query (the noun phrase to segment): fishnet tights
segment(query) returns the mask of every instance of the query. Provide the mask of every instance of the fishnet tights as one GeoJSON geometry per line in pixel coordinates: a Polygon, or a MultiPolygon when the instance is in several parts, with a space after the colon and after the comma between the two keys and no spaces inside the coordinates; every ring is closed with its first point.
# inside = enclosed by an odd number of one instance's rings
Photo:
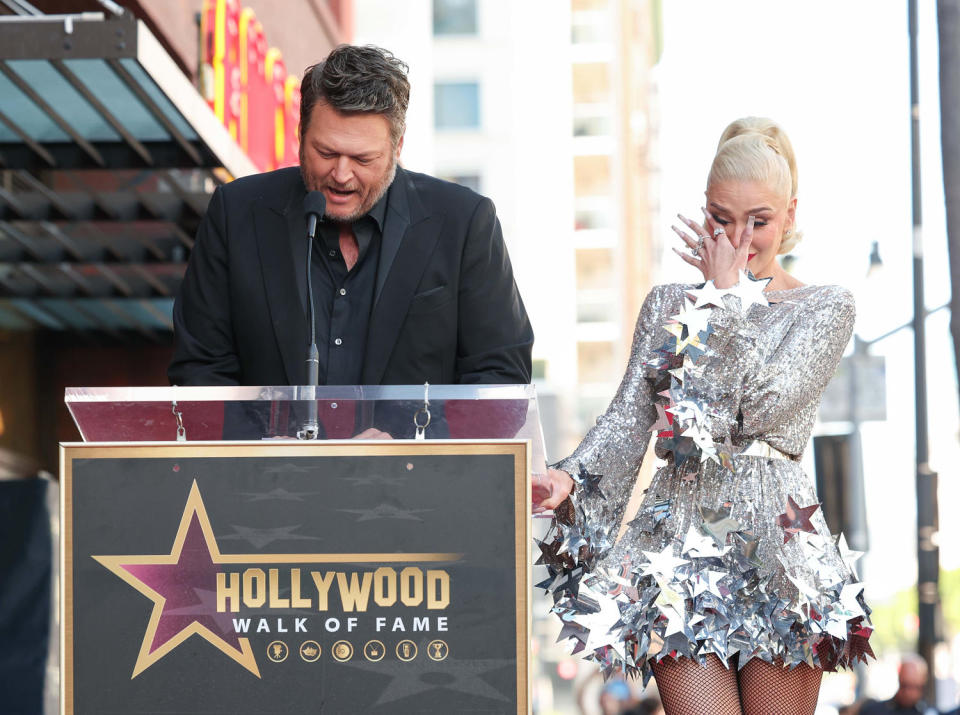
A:
{"type": "Polygon", "coordinates": [[[690,658],[666,658],[652,667],[666,715],[812,715],[816,707],[822,671],[803,664],[789,670],[778,664],[770,664],[754,658],[738,674],[734,660],[728,670],[716,655],[709,655],[705,667],[690,658]]]}
{"type": "Polygon", "coordinates": [[[706,666],[701,666],[697,661],[684,657],[676,659],[667,657],[652,666],[658,690],[666,715],[742,715],[735,664],[728,670],[716,655],[710,654],[707,658],[706,666]]]}
{"type": "Polygon", "coordinates": [[[753,659],[745,665],[739,674],[740,694],[744,715],[813,715],[816,707],[822,674],[821,670],[802,664],[792,669],[784,669],[780,663],[770,664],[758,659],[753,659]]]}

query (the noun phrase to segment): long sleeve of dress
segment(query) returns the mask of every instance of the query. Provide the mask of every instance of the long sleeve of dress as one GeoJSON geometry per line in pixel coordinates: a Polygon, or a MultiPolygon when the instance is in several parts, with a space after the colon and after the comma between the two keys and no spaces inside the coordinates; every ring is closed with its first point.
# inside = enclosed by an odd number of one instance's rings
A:
{"type": "Polygon", "coordinates": [[[651,437],[649,430],[656,420],[656,412],[650,384],[645,378],[644,362],[653,356],[655,350],[669,336],[661,329],[666,308],[663,301],[668,300],[666,286],[655,286],[644,301],[635,327],[629,363],[615,396],[606,410],[572,455],[560,461],[556,467],[576,476],[581,465],[591,473],[603,475],[601,487],[605,500],[594,494],[585,494],[578,496],[588,511],[602,516],[610,524],[619,524],[621,520],[651,437]]]}

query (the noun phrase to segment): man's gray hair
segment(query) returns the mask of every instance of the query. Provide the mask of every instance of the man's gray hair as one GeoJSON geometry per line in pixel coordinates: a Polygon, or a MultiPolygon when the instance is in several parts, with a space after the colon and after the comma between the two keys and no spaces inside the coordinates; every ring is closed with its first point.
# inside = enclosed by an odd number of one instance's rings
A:
{"type": "Polygon", "coordinates": [[[385,49],[371,45],[364,46],[340,45],[330,52],[324,60],[306,69],[301,85],[300,129],[302,137],[306,132],[313,108],[318,101],[324,101],[341,113],[374,113],[383,115],[389,123],[392,142],[395,148],[405,131],[405,116],[408,105],[410,86],[407,78],[408,66],[385,49]]]}

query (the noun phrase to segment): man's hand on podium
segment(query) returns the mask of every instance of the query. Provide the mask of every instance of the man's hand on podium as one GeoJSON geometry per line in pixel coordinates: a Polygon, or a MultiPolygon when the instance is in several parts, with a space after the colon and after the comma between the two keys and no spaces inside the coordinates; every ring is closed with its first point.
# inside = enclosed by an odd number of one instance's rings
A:
{"type": "Polygon", "coordinates": [[[356,435],[351,439],[380,440],[389,440],[393,439],[390,434],[371,427],[356,435]]]}

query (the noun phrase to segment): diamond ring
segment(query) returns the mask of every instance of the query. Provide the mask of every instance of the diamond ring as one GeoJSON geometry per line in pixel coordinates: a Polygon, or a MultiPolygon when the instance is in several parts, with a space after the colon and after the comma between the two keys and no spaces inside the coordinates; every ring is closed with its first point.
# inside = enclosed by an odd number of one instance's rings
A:
{"type": "Polygon", "coordinates": [[[698,234],[699,240],[695,248],[693,248],[691,252],[694,257],[699,256],[699,253],[703,246],[704,240],[705,242],[706,237],[698,234]]]}

